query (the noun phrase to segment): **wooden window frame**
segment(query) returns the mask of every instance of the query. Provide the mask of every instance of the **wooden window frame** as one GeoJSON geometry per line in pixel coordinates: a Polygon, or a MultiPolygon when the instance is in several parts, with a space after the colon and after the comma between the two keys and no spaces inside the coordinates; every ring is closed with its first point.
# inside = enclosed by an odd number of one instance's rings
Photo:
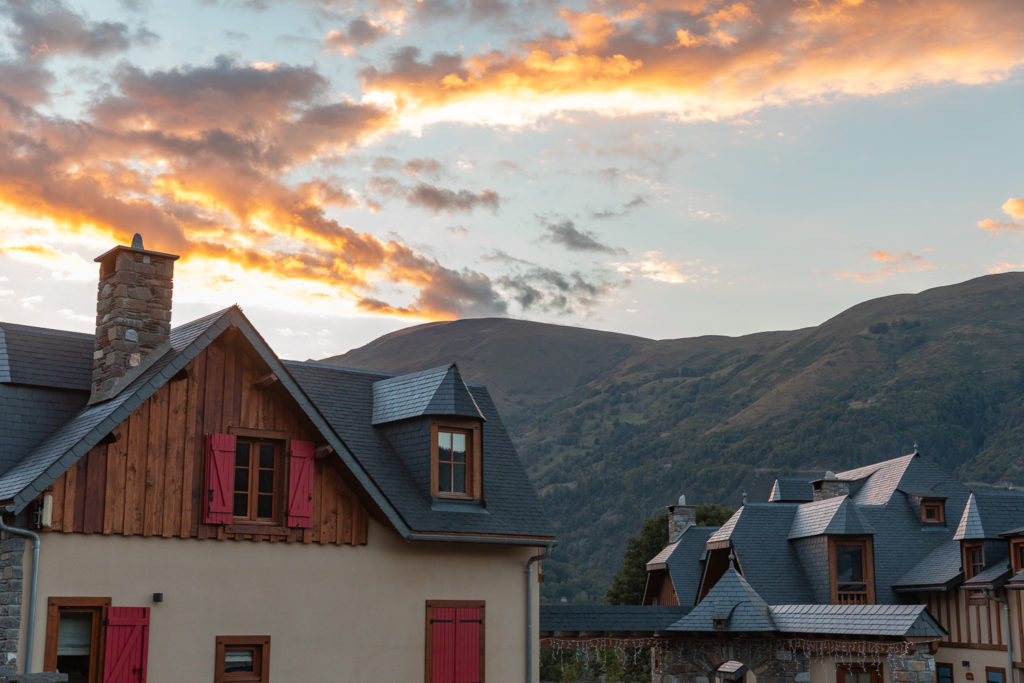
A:
{"type": "Polygon", "coordinates": [[[962,566],[965,580],[972,578],[985,569],[985,554],[984,543],[980,541],[964,541],[962,544],[962,566]],[[971,552],[975,550],[980,550],[981,554],[981,561],[979,567],[976,567],[974,562],[971,561],[971,552]]]}
{"type": "Polygon", "coordinates": [[[1011,564],[1014,574],[1024,571],[1024,537],[1012,538],[1010,541],[1010,550],[1011,564]]]}
{"type": "Polygon", "coordinates": [[[252,636],[216,636],[215,673],[214,683],[248,682],[253,683],[269,683],[269,666],[271,635],[254,635],[252,636]],[[232,649],[251,649],[255,651],[254,663],[259,672],[225,672],[225,658],[227,651],[232,649]]]}
{"type": "Polygon", "coordinates": [[[940,683],[939,672],[940,667],[946,667],[950,672],[950,676],[949,683],[955,683],[955,670],[952,663],[942,662],[936,661],[935,664],[936,669],[935,672],[935,679],[936,683],[940,683]]]}
{"type": "Polygon", "coordinates": [[[832,604],[875,604],[875,590],[873,552],[873,539],[869,536],[830,536],[828,545],[829,551],[829,568],[830,598],[832,604]],[[839,591],[837,556],[837,550],[838,546],[859,546],[861,549],[863,582],[856,582],[865,584],[865,592],[839,591]],[[840,601],[841,594],[853,599],[840,601]],[[853,596],[861,596],[860,600],[853,596]]]}
{"type": "Polygon", "coordinates": [[[927,526],[934,526],[945,525],[945,520],[944,511],[945,505],[943,500],[939,499],[923,499],[921,505],[921,524],[927,526]],[[935,518],[929,519],[927,515],[929,510],[935,511],[935,518]]]}
{"type": "Polygon", "coordinates": [[[477,419],[444,418],[431,421],[430,438],[430,474],[431,496],[438,498],[457,500],[480,500],[482,496],[482,422],[477,419]],[[440,491],[438,433],[445,432],[461,432],[467,434],[466,479],[465,493],[459,493],[440,491]]]}
{"type": "Polygon", "coordinates": [[[434,608],[478,608],[480,612],[479,653],[479,666],[480,676],[479,683],[485,683],[486,674],[485,663],[485,638],[486,616],[486,602],[477,600],[427,600],[425,614],[425,683],[432,683],[433,663],[433,630],[431,624],[432,613],[434,608]]]}
{"type": "Polygon", "coordinates": [[[91,682],[101,683],[103,671],[103,658],[105,651],[105,624],[107,620],[107,612],[111,604],[111,597],[52,597],[48,599],[46,636],[43,671],[57,671],[57,650],[61,612],[92,612],[92,634],[90,650],[90,671],[89,678],[91,682]]]}
{"type": "Polygon", "coordinates": [[[1009,683],[1007,676],[1006,669],[1003,667],[995,667],[985,666],[985,683],[988,683],[989,677],[989,673],[996,672],[1000,674],[1002,679],[1002,683],[1009,683]]]}
{"type": "MultiPolygon", "coordinates": [[[[285,494],[287,483],[285,473],[287,466],[285,454],[287,441],[280,438],[280,432],[262,432],[255,430],[245,430],[246,435],[236,434],[236,445],[245,443],[250,445],[249,485],[247,490],[249,514],[245,516],[234,515],[234,496],[237,492],[234,486],[234,474],[237,466],[233,461],[231,486],[232,496],[232,522],[228,531],[245,532],[245,527],[260,529],[264,527],[280,528],[286,534],[288,529],[284,526],[285,494]],[[258,464],[258,445],[271,445],[275,448],[274,465],[274,485],[272,518],[261,518],[256,516],[258,500],[257,492],[259,467],[252,467],[254,462],[258,464]]],[[[252,533],[266,533],[262,530],[252,533]]]]}

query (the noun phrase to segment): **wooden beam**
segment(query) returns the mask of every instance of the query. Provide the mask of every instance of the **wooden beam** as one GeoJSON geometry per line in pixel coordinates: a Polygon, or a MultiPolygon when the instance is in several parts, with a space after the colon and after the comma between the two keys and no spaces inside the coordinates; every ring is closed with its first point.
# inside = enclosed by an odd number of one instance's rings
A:
{"type": "Polygon", "coordinates": [[[272,372],[259,378],[253,382],[254,386],[260,389],[266,389],[279,381],[278,377],[272,372]]]}

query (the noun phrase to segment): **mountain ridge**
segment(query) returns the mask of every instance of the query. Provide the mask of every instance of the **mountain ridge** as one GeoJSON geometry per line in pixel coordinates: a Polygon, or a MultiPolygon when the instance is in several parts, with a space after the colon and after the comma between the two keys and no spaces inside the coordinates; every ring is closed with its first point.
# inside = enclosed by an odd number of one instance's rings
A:
{"type": "Polygon", "coordinates": [[[695,502],[740,505],[743,491],[762,501],[774,476],[845,469],[909,453],[915,442],[940,465],[966,480],[1024,484],[1024,460],[1017,450],[1024,434],[1024,272],[985,276],[912,294],[897,294],[861,302],[814,326],[731,337],[718,335],[659,340],[582,328],[497,318],[431,323],[404,329],[322,362],[406,372],[457,361],[467,379],[488,385],[563,544],[546,566],[545,598],[589,602],[600,598],[629,538],[643,521],[684,492],[695,502]]]}

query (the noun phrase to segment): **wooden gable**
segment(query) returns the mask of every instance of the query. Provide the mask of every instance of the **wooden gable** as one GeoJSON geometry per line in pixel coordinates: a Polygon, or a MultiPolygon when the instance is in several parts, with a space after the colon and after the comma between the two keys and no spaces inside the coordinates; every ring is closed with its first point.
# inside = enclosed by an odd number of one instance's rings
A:
{"type": "Polygon", "coordinates": [[[53,483],[50,492],[53,496],[53,532],[205,538],[357,545],[367,542],[368,509],[344,475],[335,457],[314,459],[313,516],[311,528],[233,524],[207,524],[203,522],[205,441],[208,434],[229,433],[244,436],[264,435],[284,441],[301,440],[323,445],[323,439],[242,336],[229,331],[223,334],[112,431],[110,435],[53,483]]]}

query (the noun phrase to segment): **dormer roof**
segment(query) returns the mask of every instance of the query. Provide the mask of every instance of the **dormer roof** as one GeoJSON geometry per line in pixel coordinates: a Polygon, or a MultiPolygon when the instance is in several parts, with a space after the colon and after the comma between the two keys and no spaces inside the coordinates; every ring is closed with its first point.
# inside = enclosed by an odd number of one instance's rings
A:
{"type": "Polygon", "coordinates": [[[839,496],[834,498],[800,505],[794,517],[788,538],[793,539],[822,535],[872,535],[876,531],[847,496],[839,496]]]}
{"type": "Polygon", "coordinates": [[[373,410],[371,424],[378,425],[421,416],[460,416],[483,420],[484,416],[463,379],[456,364],[447,365],[377,381],[373,385],[373,410]]]}
{"type": "Polygon", "coordinates": [[[998,539],[1002,533],[1018,528],[1024,516],[1024,491],[980,490],[971,493],[960,519],[954,538],[956,540],[998,539]]]}
{"type": "Polygon", "coordinates": [[[701,602],[687,615],[674,624],[669,629],[675,631],[723,631],[760,632],[776,630],[767,603],[734,568],[730,566],[701,602]]]}

